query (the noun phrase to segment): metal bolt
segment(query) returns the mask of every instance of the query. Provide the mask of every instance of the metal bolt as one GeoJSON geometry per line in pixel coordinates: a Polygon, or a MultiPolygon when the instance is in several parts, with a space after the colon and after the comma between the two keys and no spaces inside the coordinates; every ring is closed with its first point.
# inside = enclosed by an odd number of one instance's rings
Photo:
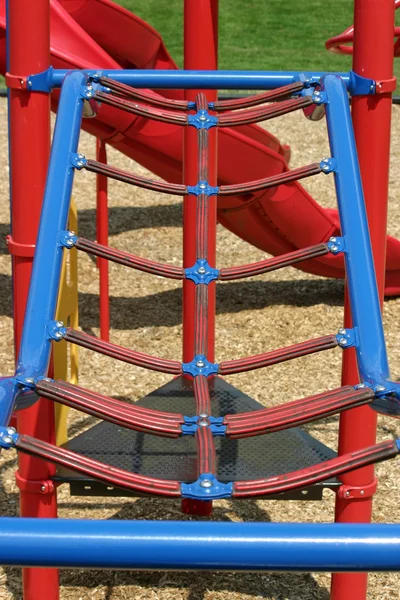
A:
{"type": "Polygon", "coordinates": [[[54,333],[54,337],[57,339],[61,339],[63,336],[63,335],[61,331],[57,331],[54,333]]]}
{"type": "Polygon", "coordinates": [[[59,321],[61,320],[57,321],[56,321],[55,325],[60,328],[64,326],[64,325],[63,321],[59,321]]]}
{"type": "Polygon", "coordinates": [[[340,338],[339,341],[339,345],[344,346],[348,344],[348,340],[345,338],[340,338]]]}
{"type": "Polygon", "coordinates": [[[200,413],[199,417],[202,418],[208,418],[208,414],[206,413],[200,413]]]}
{"type": "Polygon", "coordinates": [[[46,488],[47,489],[45,485],[42,485],[41,488],[41,490],[43,493],[46,492],[46,488]]]}
{"type": "Polygon", "coordinates": [[[350,491],[346,491],[345,494],[346,497],[349,497],[350,495],[350,491]]]}
{"type": "Polygon", "coordinates": [[[28,384],[34,384],[35,382],[34,378],[30,377],[26,378],[25,377],[25,382],[28,384]]]}
{"type": "Polygon", "coordinates": [[[364,490],[361,490],[360,493],[360,495],[364,495],[365,494],[364,490]]]}
{"type": "Polygon", "coordinates": [[[52,381],[52,379],[48,377],[46,377],[41,381],[50,382],[52,381]]]}
{"type": "Polygon", "coordinates": [[[205,366],[205,362],[201,360],[199,360],[196,362],[196,366],[199,368],[201,368],[205,366]]]}
{"type": "Polygon", "coordinates": [[[331,237],[329,241],[333,243],[335,243],[337,240],[337,238],[335,237],[331,237]]]}
{"type": "Polygon", "coordinates": [[[365,388],[367,387],[365,383],[359,383],[361,384],[357,384],[355,387],[355,389],[360,389],[365,388]]]}
{"type": "Polygon", "coordinates": [[[334,252],[338,251],[338,246],[336,245],[332,245],[330,249],[331,249],[332,252],[334,252]]]}
{"type": "Polygon", "coordinates": [[[7,444],[12,444],[13,442],[13,441],[12,437],[8,435],[5,435],[2,437],[2,441],[7,444]]]}
{"type": "Polygon", "coordinates": [[[66,243],[67,246],[72,247],[74,244],[74,240],[70,238],[68,238],[65,243],[66,243]]]}
{"type": "Polygon", "coordinates": [[[198,425],[203,427],[208,426],[208,421],[204,419],[205,420],[200,420],[198,423],[198,425]]]}
{"type": "Polygon", "coordinates": [[[6,431],[7,431],[7,435],[8,434],[11,436],[15,434],[16,433],[16,429],[12,427],[8,427],[6,431]]]}
{"type": "Polygon", "coordinates": [[[382,392],[386,390],[385,386],[381,385],[377,385],[375,389],[376,392],[382,392]]]}
{"type": "Polygon", "coordinates": [[[80,167],[84,165],[84,162],[82,160],[78,160],[76,163],[76,165],[80,167]]]}
{"type": "Polygon", "coordinates": [[[207,117],[205,115],[201,115],[199,118],[200,121],[206,121],[207,117]]]}
{"type": "Polygon", "coordinates": [[[207,187],[205,183],[201,183],[200,185],[199,183],[199,188],[201,189],[205,189],[207,187]]]}
{"type": "Polygon", "coordinates": [[[346,335],[347,331],[345,328],[341,328],[340,330],[339,328],[338,334],[341,335],[346,335]]]}
{"type": "Polygon", "coordinates": [[[200,486],[204,488],[211,488],[213,486],[213,482],[212,481],[208,479],[205,479],[200,482],[200,486]]]}
{"type": "Polygon", "coordinates": [[[204,266],[202,266],[198,268],[198,273],[201,274],[205,274],[206,272],[206,270],[204,266]]]}
{"type": "Polygon", "coordinates": [[[78,154],[78,157],[82,159],[83,159],[86,157],[82,154],[78,154]]]}

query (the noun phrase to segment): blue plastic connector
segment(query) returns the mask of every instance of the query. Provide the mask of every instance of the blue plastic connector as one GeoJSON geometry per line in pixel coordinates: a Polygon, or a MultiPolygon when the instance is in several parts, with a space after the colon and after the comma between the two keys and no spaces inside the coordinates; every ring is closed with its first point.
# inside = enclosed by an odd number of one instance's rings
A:
{"type": "Polygon", "coordinates": [[[199,476],[198,480],[190,484],[182,483],[181,488],[182,497],[187,498],[203,500],[211,500],[229,498],[232,496],[233,487],[232,483],[220,483],[212,473],[204,473],[199,476]]]}
{"type": "Polygon", "coordinates": [[[346,246],[344,237],[331,237],[327,244],[329,251],[333,254],[345,253],[346,251],[346,246]]]}
{"type": "Polygon", "coordinates": [[[187,194],[192,195],[198,196],[202,194],[208,196],[217,195],[219,192],[219,187],[214,187],[209,185],[208,181],[200,181],[194,186],[187,186],[187,194]]]}
{"type": "Polygon", "coordinates": [[[87,163],[87,161],[84,155],[82,154],[75,153],[71,153],[70,156],[70,160],[72,164],[75,168],[79,170],[83,168],[87,163]]]}
{"type": "Polygon", "coordinates": [[[201,284],[207,285],[211,282],[218,279],[219,275],[219,270],[211,267],[206,259],[198,259],[195,264],[191,267],[185,269],[185,278],[194,281],[196,285],[201,284]]]}
{"type": "Polygon", "coordinates": [[[350,83],[348,87],[348,91],[352,96],[359,95],[372,95],[376,93],[376,82],[372,79],[366,78],[357,74],[353,71],[349,71],[350,79],[350,83]]]}
{"type": "Polygon", "coordinates": [[[320,167],[322,172],[326,174],[337,171],[336,170],[336,161],[334,158],[328,157],[323,159],[320,163],[320,167]]]}
{"type": "Polygon", "coordinates": [[[75,232],[71,231],[62,231],[60,232],[59,241],[60,245],[68,249],[70,249],[74,247],[76,243],[77,239],[75,232]]]}
{"type": "Polygon", "coordinates": [[[0,447],[5,449],[9,449],[15,446],[19,436],[16,431],[13,427],[0,427],[0,447]]]}
{"type": "Polygon", "coordinates": [[[215,127],[218,123],[218,117],[209,114],[207,110],[201,109],[194,115],[188,115],[188,125],[196,127],[196,129],[210,129],[211,127],[215,127]]]}
{"type": "Polygon", "coordinates": [[[182,372],[185,374],[189,374],[194,377],[200,375],[206,376],[207,377],[212,374],[217,374],[219,367],[219,365],[215,363],[211,363],[204,355],[197,354],[191,362],[187,363],[182,363],[182,372]]]}
{"type": "Polygon", "coordinates": [[[50,93],[53,87],[53,76],[54,68],[50,66],[47,70],[41,72],[36,74],[30,75],[27,80],[27,87],[30,91],[45,92],[50,93]]]}
{"type": "Polygon", "coordinates": [[[226,433],[227,426],[223,423],[224,419],[223,417],[215,417],[196,416],[192,417],[184,417],[184,423],[182,426],[182,435],[195,435],[199,427],[208,427],[212,433],[214,437],[225,436],[226,433]]]}
{"type": "Polygon", "coordinates": [[[48,325],[47,326],[47,331],[50,339],[57,341],[61,341],[64,337],[66,333],[67,330],[62,321],[49,321],[48,325]]]}
{"type": "Polygon", "coordinates": [[[349,329],[341,328],[336,336],[336,338],[339,346],[344,349],[347,348],[356,346],[356,333],[355,329],[349,329]]]}

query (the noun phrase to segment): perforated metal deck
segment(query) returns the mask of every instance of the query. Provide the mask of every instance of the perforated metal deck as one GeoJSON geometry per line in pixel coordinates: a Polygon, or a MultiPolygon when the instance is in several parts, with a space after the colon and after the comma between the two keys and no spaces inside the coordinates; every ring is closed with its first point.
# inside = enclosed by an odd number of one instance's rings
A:
{"type": "MultiPolygon", "coordinates": [[[[194,437],[186,436],[176,439],[155,436],[126,429],[103,421],[64,444],[68,449],[110,465],[140,474],[185,482],[197,480],[196,445],[194,437]]],[[[215,438],[217,457],[217,477],[222,482],[246,480],[281,474],[301,469],[334,457],[336,453],[298,427],[268,435],[241,439],[215,438]]],[[[136,402],[140,406],[184,414],[190,416],[195,414],[196,410],[191,380],[179,377],[136,402]]],[[[214,417],[265,408],[257,402],[217,376],[209,383],[214,417]]],[[[71,495],[83,496],[132,496],[137,495],[108,485],[60,467],[55,477],[56,481],[70,484],[71,495]]],[[[330,479],[322,483],[300,490],[268,497],[269,498],[313,500],[321,500],[323,488],[334,488],[340,485],[338,479],[330,479]]]]}

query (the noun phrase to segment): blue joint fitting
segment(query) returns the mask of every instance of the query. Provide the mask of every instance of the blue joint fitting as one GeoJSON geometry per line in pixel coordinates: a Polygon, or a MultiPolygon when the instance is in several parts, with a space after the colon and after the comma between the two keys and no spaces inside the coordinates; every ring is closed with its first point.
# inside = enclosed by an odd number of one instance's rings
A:
{"type": "Polygon", "coordinates": [[[16,431],[13,427],[0,427],[0,447],[5,449],[9,449],[15,446],[19,436],[16,431]]]}
{"type": "Polygon", "coordinates": [[[20,387],[29,389],[34,390],[36,386],[36,382],[34,377],[17,377],[17,382],[20,387]]]}
{"type": "Polygon", "coordinates": [[[356,336],[355,329],[349,329],[341,328],[336,336],[337,341],[339,346],[344,349],[347,348],[356,346],[356,336]]]}
{"type": "Polygon", "coordinates": [[[194,115],[188,115],[188,125],[196,127],[196,129],[210,129],[211,127],[215,127],[218,123],[218,117],[213,116],[208,113],[206,109],[202,109],[194,115]]]}
{"type": "Polygon", "coordinates": [[[185,278],[194,281],[195,285],[202,284],[208,285],[211,282],[218,279],[219,275],[219,270],[211,267],[206,259],[197,259],[196,263],[191,267],[185,269],[185,278]]]}
{"type": "Polygon", "coordinates": [[[350,84],[348,88],[349,91],[352,96],[359,95],[374,95],[376,92],[376,82],[372,79],[366,78],[357,74],[353,71],[349,71],[350,79],[350,84]]]}
{"type": "Polygon", "coordinates": [[[51,339],[57,341],[61,341],[64,337],[66,333],[67,330],[62,321],[49,321],[47,327],[47,332],[50,340],[51,339]]]}
{"type": "Polygon", "coordinates": [[[71,153],[70,155],[70,159],[71,163],[75,168],[79,170],[83,168],[87,163],[87,161],[84,155],[83,154],[71,153]]]}
{"type": "Polygon", "coordinates": [[[92,83],[89,81],[86,86],[82,86],[81,91],[81,96],[85,99],[89,100],[93,98],[95,94],[95,90],[93,87],[92,83]]]}
{"type": "Polygon", "coordinates": [[[184,423],[182,426],[182,435],[195,435],[199,427],[208,427],[212,433],[214,437],[221,436],[225,436],[227,427],[223,422],[225,418],[221,417],[211,417],[204,415],[189,417],[184,417],[184,423]]]}
{"type": "Polygon", "coordinates": [[[219,187],[211,187],[207,181],[200,181],[194,186],[187,186],[187,194],[192,195],[198,196],[202,194],[208,196],[217,195],[219,192],[219,187]]]}
{"type": "Polygon", "coordinates": [[[328,248],[331,253],[335,255],[340,253],[344,253],[346,252],[346,248],[345,241],[344,237],[331,237],[327,243],[328,248]]]}
{"type": "Polygon", "coordinates": [[[327,104],[327,97],[324,91],[320,90],[315,90],[312,96],[312,97],[314,104],[318,105],[327,104]]]}
{"type": "Polygon", "coordinates": [[[233,490],[233,483],[220,483],[212,473],[204,473],[199,476],[198,480],[192,483],[181,483],[181,489],[182,497],[203,500],[211,500],[227,498],[231,497],[233,490]]]}
{"type": "Polygon", "coordinates": [[[200,375],[206,376],[207,377],[212,374],[216,374],[218,372],[219,364],[209,362],[205,356],[198,354],[194,358],[191,362],[187,363],[182,363],[182,372],[185,374],[189,374],[194,377],[200,375]]]}
{"type": "Polygon", "coordinates": [[[27,89],[30,91],[50,92],[52,90],[53,84],[52,86],[53,72],[54,71],[53,67],[49,67],[48,69],[39,73],[35,74],[29,75],[27,79],[27,89]]]}
{"type": "Polygon", "coordinates": [[[336,171],[337,165],[336,160],[333,158],[328,157],[321,160],[320,165],[321,170],[324,174],[328,174],[336,171]]]}
{"type": "Polygon", "coordinates": [[[75,232],[71,231],[61,231],[59,237],[59,244],[63,247],[70,249],[74,247],[76,243],[77,239],[75,232]]]}

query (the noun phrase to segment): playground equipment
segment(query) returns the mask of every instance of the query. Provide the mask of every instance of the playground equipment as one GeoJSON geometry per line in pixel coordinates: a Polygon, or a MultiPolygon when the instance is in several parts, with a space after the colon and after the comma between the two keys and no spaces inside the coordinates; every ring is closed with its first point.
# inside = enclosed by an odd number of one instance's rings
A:
{"type": "MultiPolygon", "coordinates": [[[[31,567],[203,568],[344,571],[399,569],[399,527],[353,524],[369,520],[374,488],[373,463],[396,456],[400,445],[392,440],[375,445],[375,410],[398,415],[399,384],[389,378],[379,303],[384,287],[387,183],[391,97],[377,84],[391,80],[393,2],[356,0],[355,72],[363,72],[363,77],[347,74],[240,72],[224,74],[216,71],[216,1],[185,2],[186,71],[93,69],[88,72],[49,70],[47,2],[32,7],[19,0],[13,0],[9,7],[11,115],[10,126],[12,169],[13,242],[22,250],[13,256],[17,346],[20,338],[30,264],[22,246],[33,243],[47,165],[49,130],[49,92],[62,85],[33,273],[16,375],[0,381],[1,446],[20,449],[21,519],[5,519],[0,522],[0,535],[14,543],[0,545],[0,563],[23,565],[25,598],[57,598],[57,572],[51,569],[39,570],[31,567]],[[214,356],[214,297],[216,280],[250,276],[301,261],[329,255],[345,255],[352,321],[335,334],[249,358],[216,363],[214,356]],[[184,281],[183,360],[157,359],[77,331],[54,320],[63,255],[74,248],[148,272],[184,281]],[[185,510],[209,509],[213,499],[224,497],[266,497],[289,490],[301,489],[340,474],[337,519],[354,523],[325,525],[209,523],[130,523],[120,533],[120,523],[58,521],[46,518],[56,516],[55,462],[110,485],[132,491],[187,499],[185,510]],[[320,173],[335,175],[342,231],[342,236],[251,265],[216,269],[215,257],[216,197],[286,185],[288,179],[320,173]],[[182,268],[146,260],[76,236],[66,226],[74,173],[83,169],[156,190],[184,196],[184,258],[182,268]],[[249,183],[227,183],[217,181],[216,130],[251,123],[302,108],[325,106],[332,156],[302,170],[283,171],[249,183]],[[85,103],[99,102],[99,115],[106,107],[185,128],[185,183],[165,183],[122,172],[99,160],[87,160],[79,153],[78,140],[85,103]],[[168,448],[198,452],[196,469],[169,479],[107,465],[73,451],[73,442],[66,448],[54,446],[53,400],[93,414],[159,443],[169,461],[168,448]],[[224,448],[267,440],[271,433],[342,411],[339,456],[288,473],[231,479],[221,476],[224,448]],[[266,410],[227,385],[220,377],[338,346],[349,356],[356,356],[361,383],[351,359],[346,361],[343,388],[266,410]],[[52,341],[65,340],[129,362],[178,376],[164,389],[133,406],[46,376],[52,341]],[[218,103],[215,92],[201,93],[221,87],[269,90],[248,101],[218,103]],[[346,91],[353,94],[353,120],[369,216],[377,211],[379,219],[370,221],[375,274],[346,91]],[[154,405],[155,398],[178,391],[183,408],[167,414],[154,405]],[[143,88],[187,88],[185,98],[166,99],[143,88]],[[23,230],[20,217],[26,196],[26,185],[33,186],[28,218],[33,230],[23,230]],[[18,415],[18,432],[7,426],[12,410],[27,399],[36,403],[18,415]],[[380,52],[364,53],[373,31],[380,52]],[[238,398],[233,410],[225,410],[222,395],[238,398]],[[369,164],[371,145],[380,154],[381,162],[369,164]],[[40,143],[43,154],[30,151],[40,143]],[[35,541],[27,548],[26,536],[35,541]]],[[[331,597],[344,600],[349,589],[356,600],[365,597],[366,579],[363,573],[335,575],[331,597]]]]}

